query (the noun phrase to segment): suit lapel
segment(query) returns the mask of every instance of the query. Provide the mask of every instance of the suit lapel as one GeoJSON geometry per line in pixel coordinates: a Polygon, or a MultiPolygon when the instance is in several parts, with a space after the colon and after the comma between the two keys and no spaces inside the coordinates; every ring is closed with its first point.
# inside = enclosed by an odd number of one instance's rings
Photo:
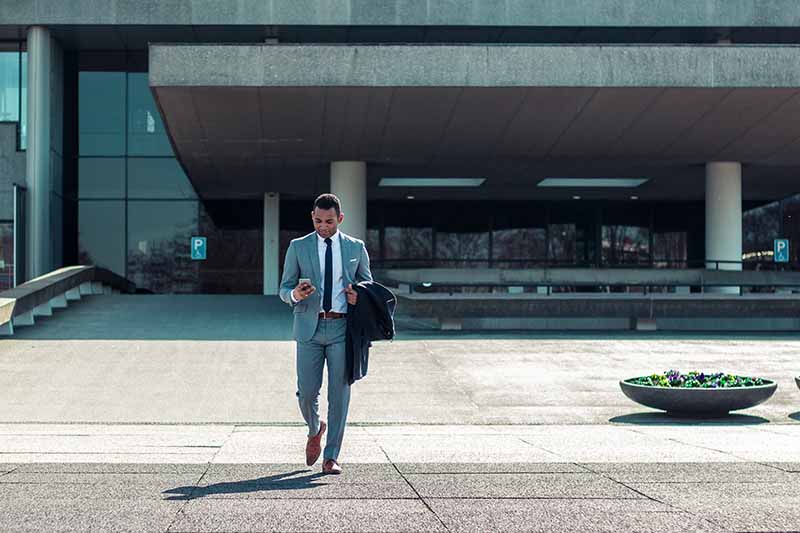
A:
{"type": "Polygon", "coordinates": [[[318,237],[314,232],[308,240],[307,252],[308,258],[311,263],[313,274],[312,284],[320,290],[322,286],[321,272],[318,251],[318,237]]]}
{"type": "Polygon", "coordinates": [[[344,238],[343,234],[340,232],[339,236],[340,238],[340,248],[342,264],[342,268],[343,280],[345,287],[352,282],[348,271],[350,251],[349,244],[350,246],[349,239],[344,238]]]}

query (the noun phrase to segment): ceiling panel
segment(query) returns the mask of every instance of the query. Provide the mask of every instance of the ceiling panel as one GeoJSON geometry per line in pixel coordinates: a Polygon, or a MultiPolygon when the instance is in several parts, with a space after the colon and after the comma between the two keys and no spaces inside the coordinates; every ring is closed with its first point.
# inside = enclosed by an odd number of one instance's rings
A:
{"type": "Polygon", "coordinates": [[[664,157],[692,157],[700,161],[713,159],[727,145],[756,125],[795,94],[794,89],[735,89],[728,94],[663,153],[664,157]]]}
{"type": "Polygon", "coordinates": [[[711,89],[666,89],[658,95],[655,101],[645,112],[641,113],[634,123],[608,148],[608,156],[613,157],[646,157],[657,158],[665,149],[687,131],[703,116],[720,101],[720,91],[711,89]]]}
{"type": "Polygon", "coordinates": [[[661,93],[661,89],[641,88],[629,88],[607,89],[603,88],[597,91],[549,152],[554,157],[602,158],[608,156],[609,149],[631,124],[645,112],[661,93]]]}
{"type": "Polygon", "coordinates": [[[418,160],[429,159],[434,156],[462,91],[462,88],[410,88],[396,91],[392,100],[390,111],[382,141],[380,159],[402,159],[408,157],[418,160]]]}

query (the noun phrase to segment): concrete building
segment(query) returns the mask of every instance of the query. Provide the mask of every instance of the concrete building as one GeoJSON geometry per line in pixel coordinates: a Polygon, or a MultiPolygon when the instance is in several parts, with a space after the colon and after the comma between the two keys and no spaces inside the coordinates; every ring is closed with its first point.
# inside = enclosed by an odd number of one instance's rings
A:
{"type": "Polygon", "coordinates": [[[771,267],[774,238],[790,238],[790,267],[797,264],[800,237],[800,183],[800,3],[792,0],[263,0],[0,0],[0,122],[0,175],[0,270],[8,287],[15,262],[19,282],[68,264],[99,264],[132,280],[143,292],[275,294],[287,242],[312,230],[309,213],[314,196],[331,190],[343,199],[346,231],[367,241],[374,268],[482,268],[529,269],[550,266],[747,269],[771,267]],[[190,238],[207,237],[207,259],[192,260],[190,238]]]}

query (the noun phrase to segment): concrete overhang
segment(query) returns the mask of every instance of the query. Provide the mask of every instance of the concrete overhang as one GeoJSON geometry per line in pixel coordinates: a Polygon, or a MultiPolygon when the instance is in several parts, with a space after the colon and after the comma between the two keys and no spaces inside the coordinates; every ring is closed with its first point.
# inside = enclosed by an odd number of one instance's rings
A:
{"type": "Polygon", "coordinates": [[[100,0],[0,0],[0,25],[232,25],[411,26],[460,26],[609,27],[788,27],[800,25],[800,4],[795,0],[437,0],[100,0]]]}
{"type": "Polygon", "coordinates": [[[634,190],[582,190],[585,197],[622,198],[634,193],[642,199],[702,199],[705,161],[733,160],[745,163],[744,199],[765,201],[800,192],[797,175],[800,164],[800,46],[480,46],[152,45],[150,49],[150,83],[177,154],[201,197],[255,196],[270,190],[299,194],[324,187],[329,160],[367,160],[372,197],[401,195],[407,192],[374,187],[380,177],[481,176],[488,180],[479,190],[458,190],[453,195],[507,198],[562,198],[571,191],[536,188],[536,183],[546,177],[645,177],[650,181],[634,190]]]}

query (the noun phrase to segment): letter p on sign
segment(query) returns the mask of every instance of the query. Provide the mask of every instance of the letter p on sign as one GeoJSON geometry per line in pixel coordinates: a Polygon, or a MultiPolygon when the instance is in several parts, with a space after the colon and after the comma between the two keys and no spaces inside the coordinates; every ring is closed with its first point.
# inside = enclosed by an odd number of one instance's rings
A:
{"type": "Polygon", "coordinates": [[[206,237],[191,237],[191,256],[193,260],[205,260],[206,258],[207,245],[206,237]]]}
{"type": "Polygon", "coordinates": [[[774,262],[789,262],[789,239],[774,239],[774,262]]]}

